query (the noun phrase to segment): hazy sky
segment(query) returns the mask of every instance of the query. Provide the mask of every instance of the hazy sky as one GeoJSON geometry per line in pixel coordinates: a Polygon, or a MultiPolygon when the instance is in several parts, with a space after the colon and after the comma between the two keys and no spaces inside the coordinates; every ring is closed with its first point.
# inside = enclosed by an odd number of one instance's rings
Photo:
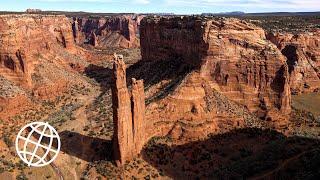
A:
{"type": "Polygon", "coordinates": [[[96,12],[134,12],[138,13],[157,12],[169,12],[185,14],[193,14],[205,12],[226,12],[233,11],[256,12],[275,12],[284,11],[288,12],[299,11],[320,11],[320,0],[227,0],[155,0],[0,0],[0,11],[23,11],[28,8],[37,8],[45,10],[81,11],[96,12]]]}

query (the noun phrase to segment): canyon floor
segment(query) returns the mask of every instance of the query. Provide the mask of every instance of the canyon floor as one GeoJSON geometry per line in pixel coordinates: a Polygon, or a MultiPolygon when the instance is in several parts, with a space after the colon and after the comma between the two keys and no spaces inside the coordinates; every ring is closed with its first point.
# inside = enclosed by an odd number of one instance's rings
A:
{"type": "MultiPolygon", "coordinates": [[[[69,91],[51,101],[44,101],[40,109],[28,110],[15,117],[16,123],[1,122],[1,131],[4,137],[1,141],[0,179],[13,179],[17,178],[24,179],[113,179],[121,178],[128,179],[165,179],[191,177],[235,178],[240,177],[259,179],[274,177],[291,178],[312,178],[320,174],[313,174],[320,164],[319,147],[320,125],[319,119],[314,118],[312,114],[306,111],[317,113],[317,100],[320,96],[318,92],[294,97],[295,110],[291,118],[292,124],[295,128],[296,136],[288,137],[276,131],[253,128],[235,130],[221,135],[210,135],[201,141],[184,144],[178,144],[168,137],[153,137],[145,147],[140,157],[120,168],[116,167],[111,159],[113,129],[110,84],[110,70],[112,63],[104,61],[89,65],[99,68],[90,68],[83,74],[83,78],[87,80],[88,86],[78,87],[80,86],[71,87],[69,91]],[[14,141],[15,133],[19,128],[17,124],[34,120],[47,121],[57,129],[61,137],[62,144],[61,153],[52,165],[41,168],[34,168],[26,167],[15,155],[14,141]]],[[[122,50],[129,53],[125,57],[129,70],[129,75],[143,72],[150,73],[144,64],[143,69],[134,67],[130,72],[130,66],[138,62],[139,58],[139,49],[122,50]]],[[[157,93],[151,88],[146,93],[150,97],[157,93]]]]}
{"type": "MultiPolygon", "coordinates": [[[[266,120],[248,127],[239,127],[226,132],[209,134],[194,141],[178,141],[169,135],[164,137],[153,137],[146,143],[140,155],[132,161],[126,163],[121,167],[116,166],[112,158],[113,118],[111,90],[112,83],[113,53],[122,54],[127,67],[127,84],[131,90],[131,78],[144,79],[146,102],[146,114],[150,117],[155,111],[165,107],[154,108],[155,102],[159,102],[170,95],[176,88],[185,82],[191,71],[189,66],[181,66],[181,61],[164,61],[142,62],[140,48],[100,48],[85,44],[81,48],[100,58],[94,59],[83,57],[84,61],[88,63],[81,73],[77,72],[73,74],[80,81],[70,85],[66,91],[52,98],[43,100],[37,99],[34,103],[18,113],[8,121],[0,118],[0,180],[17,179],[21,180],[30,179],[63,179],[67,180],[80,179],[210,179],[316,179],[320,177],[320,92],[310,92],[292,96],[292,110],[287,126],[282,128],[276,129],[270,126],[266,120]],[[14,143],[16,135],[20,128],[26,124],[35,121],[44,121],[52,125],[59,133],[61,140],[61,152],[55,161],[49,166],[38,168],[28,167],[17,157],[14,143]]],[[[180,118],[179,123],[192,127],[192,122],[180,118]]],[[[217,98],[223,105],[230,101],[221,101],[226,97],[222,95],[217,98]]],[[[243,112],[241,108],[237,109],[238,104],[234,103],[236,112],[243,112]]],[[[12,86],[8,85],[13,92],[12,86]]]]}

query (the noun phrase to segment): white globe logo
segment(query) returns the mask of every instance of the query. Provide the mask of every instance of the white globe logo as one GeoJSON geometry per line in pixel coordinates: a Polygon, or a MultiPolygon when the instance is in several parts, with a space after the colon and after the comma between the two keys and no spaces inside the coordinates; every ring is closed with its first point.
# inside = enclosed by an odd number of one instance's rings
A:
{"type": "Polygon", "coordinates": [[[29,124],[28,124],[21,129],[18,134],[15,142],[16,148],[17,153],[21,160],[30,166],[39,167],[45,166],[53,162],[58,155],[61,145],[60,138],[56,130],[52,126],[47,123],[41,122],[34,122],[29,124]]]}

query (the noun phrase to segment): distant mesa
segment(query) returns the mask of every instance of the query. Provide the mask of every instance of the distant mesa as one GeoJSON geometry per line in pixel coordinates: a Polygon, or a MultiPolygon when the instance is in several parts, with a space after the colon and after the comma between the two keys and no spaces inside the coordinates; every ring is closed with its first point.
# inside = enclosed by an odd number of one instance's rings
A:
{"type": "Polygon", "coordinates": [[[42,12],[42,10],[40,9],[32,9],[30,8],[28,9],[24,12],[29,13],[35,13],[42,12]]]}
{"type": "Polygon", "coordinates": [[[144,13],[140,15],[152,16],[154,15],[161,16],[173,16],[176,14],[174,13],[144,13]]]}
{"type": "Polygon", "coordinates": [[[207,16],[222,15],[231,15],[235,16],[244,15],[247,13],[240,11],[234,11],[230,12],[226,12],[214,13],[202,13],[203,16],[207,16]]]}

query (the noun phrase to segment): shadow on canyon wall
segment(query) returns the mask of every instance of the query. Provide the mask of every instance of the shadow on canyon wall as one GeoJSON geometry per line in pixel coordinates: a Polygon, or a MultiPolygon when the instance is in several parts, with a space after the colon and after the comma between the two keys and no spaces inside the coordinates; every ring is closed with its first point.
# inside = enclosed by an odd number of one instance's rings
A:
{"type": "MultiPolygon", "coordinates": [[[[161,91],[158,92],[148,99],[146,100],[148,105],[151,102],[165,97],[176,89],[188,73],[192,71],[194,67],[187,65],[177,58],[176,60],[152,61],[139,61],[131,66],[127,67],[127,84],[130,89],[132,78],[143,79],[144,81],[145,90],[147,90],[152,86],[164,80],[170,81],[166,83],[161,91]]],[[[91,64],[85,69],[85,74],[89,77],[96,80],[100,85],[102,89],[102,95],[111,88],[113,82],[112,77],[113,70],[109,68],[104,67],[91,64]]]]}
{"type": "Polygon", "coordinates": [[[166,175],[175,179],[265,179],[316,179],[320,177],[320,140],[297,137],[287,137],[282,134],[272,130],[265,130],[248,128],[231,131],[225,134],[211,136],[207,140],[194,142],[182,145],[168,145],[165,141],[170,142],[169,138],[155,138],[151,139],[142,152],[142,157],[161,172],[166,175]]]}

